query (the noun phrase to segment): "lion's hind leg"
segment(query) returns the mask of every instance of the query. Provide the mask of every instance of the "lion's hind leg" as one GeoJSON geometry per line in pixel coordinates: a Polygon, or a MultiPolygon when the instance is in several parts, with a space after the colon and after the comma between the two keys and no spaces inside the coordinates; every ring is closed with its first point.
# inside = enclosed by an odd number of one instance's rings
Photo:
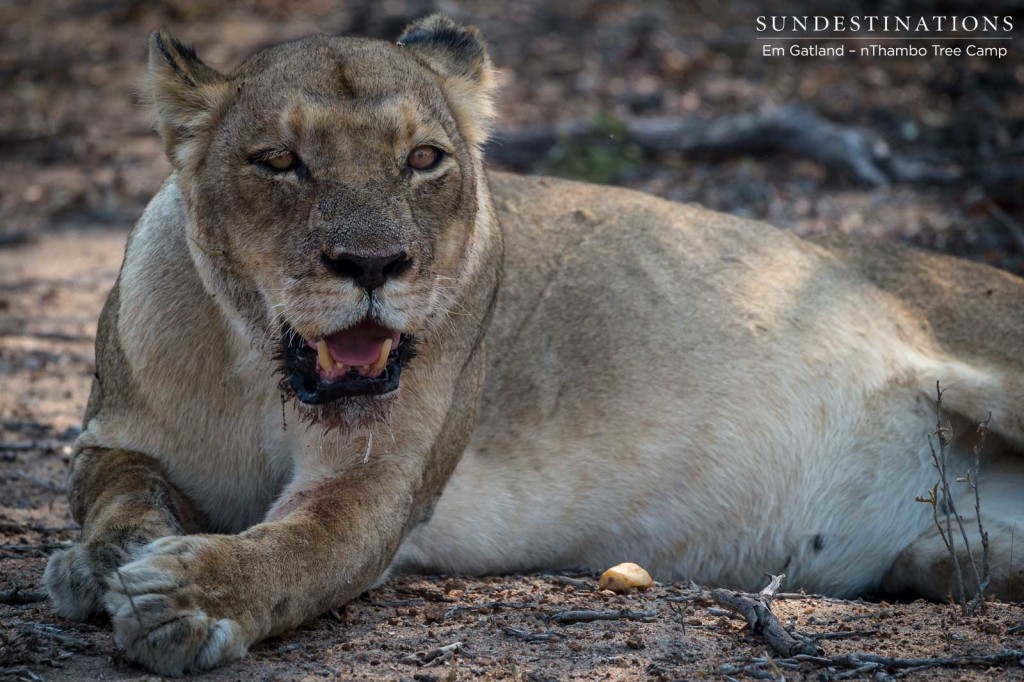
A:
{"type": "Polygon", "coordinates": [[[44,575],[44,582],[57,612],[70,619],[83,620],[104,610],[105,577],[130,560],[133,552],[160,537],[198,531],[196,512],[191,503],[165,479],[157,462],[148,456],[126,450],[85,447],[75,454],[68,486],[73,517],[82,525],[81,539],[68,549],[59,551],[51,556],[44,575]]]}
{"type": "MultiPolygon", "coordinates": [[[[983,462],[979,477],[979,495],[983,528],[989,538],[988,561],[991,579],[985,594],[1010,602],[1024,601],[1024,457],[1018,452],[1008,452],[995,461],[983,462]]],[[[897,594],[909,594],[939,601],[958,597],[959,591],[951,553],[937,527],[933,526],[903,550],[886,574],[882,586],[885,591],[897,594]]],[[[973,559],[968,554],[957,521],[951,518],[951,527],[966,596],[970,598],[976,594],[978,581],[973,566],[977,566],[978,575],[984,575],[983,550],[978,524],[973,492],[965,481],[953,480],[961,475],[951,471],[949,484],[956,500],[957,512],[962,516],[973,559]]],[[[946,531],[944,505],[939,502],[939,522],[946,531]]]]}

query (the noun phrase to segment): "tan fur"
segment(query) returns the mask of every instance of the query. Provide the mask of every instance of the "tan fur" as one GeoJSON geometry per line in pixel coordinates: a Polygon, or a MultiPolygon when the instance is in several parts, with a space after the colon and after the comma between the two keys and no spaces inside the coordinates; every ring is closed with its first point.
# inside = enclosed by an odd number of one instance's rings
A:
{"type": "MultiPolygon", "coordinates": [[[[392,569],[477,573],[641,563],[659,579],[680,578],[753,589],[766,571],[788,573],[790,586],[848,596],[886,587],[944,598],[951,580],[926,507],[913,500],[935,481],[927,456],[936,379],[948,387],[947,402],[961,431],[993,411],[993,432],[983,465],[983,514],[993,534],[993,593],[1020,600],[1024,551],[1009,558],[1013,527],[1024,522],[1018,499],[1024,484],[1024,282],[990,268],[892,247],[833,242],[815,245],[769,226],[616,189],[484,172],[481,151],[491,119],[490,64],[477,32],[433,16],[408,28],[399,45],[321,36],[264,50],[227,75],[216,73],[165,33],[152,40],[150,81],[173,174],[147,210],[130,238],[121,275],[104,311],[97,342],[97,375],[69,486],[83,541],[52,559],[45,579],[59,612],[80,619],[104,605],[112,617],[116,640],[128,655],[164,675],[209,668],[242,656],[251,644],[353,598],[392,569]],[[281,324],[316,339],[368,316],[419,339],[419,349],[392,395],[346,399],[313,409],[279,389],[281,324]],[[414,265],[372,295],[329,273],[321,260],[327,252],[389,253],[407,249],[414,265]],[[404,170],[405,155],[424,142],[443,148],[449,156],[429,175],[404,170]],[[297,153],[307,171],[281,175],[259,169],[261,153],[297,153]]],[[[972,442],[965,435],[954,441],[953,466],[960,472],[972,442]]]]}

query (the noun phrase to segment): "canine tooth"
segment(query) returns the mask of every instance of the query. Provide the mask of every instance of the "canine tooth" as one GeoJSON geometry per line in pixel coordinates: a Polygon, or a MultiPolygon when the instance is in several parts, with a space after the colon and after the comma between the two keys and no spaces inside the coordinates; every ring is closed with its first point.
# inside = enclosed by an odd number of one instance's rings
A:
{"type": "Polygon", "coordinates": [[[317,344],[317,351],[319,364],[324,370],[329,371],[334,370],[334,362],[325,341],[321,339],[317,344]]]}
{"type": "Polygon", "coordinates": [[[380,353],[377,359],[370,367],[371,370],[376,371],[382,370],[385,366],[393,343],[391,339],[385,339],[381,347],[380,353]]]}

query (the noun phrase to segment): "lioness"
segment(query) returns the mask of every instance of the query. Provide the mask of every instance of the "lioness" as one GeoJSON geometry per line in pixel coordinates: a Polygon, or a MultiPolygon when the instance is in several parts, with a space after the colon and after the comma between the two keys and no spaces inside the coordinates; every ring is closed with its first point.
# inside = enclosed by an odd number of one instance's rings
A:
{"type": "Polygon", "coordinates": [[[481,574],[640,562],[658,576],[756,589],[765,571],[787,571],[788,585],[839,596],[881,589],[945,598],[951,588],[951,563],[928,506],[914,501],[937,480],[929,455],[936,380],[948,387],[944,403],[960,436],[952,441],[952,470],[963,472],[974,435],[962,427],[993,413],[982,469],[982,511],[991,539],[992,593],[1024,600],[1024,541],[1011,560],[1013,530],[1024,525],[1024,281],[989,267],[914,251],[835,240],[815,244],[769,226],[619,189],[485,172],[481,151],[491,120],[492,69],[478,31],[434,15],[411,25],[397,43],[318,36],[260,51],[229,75],[218,74],[164,31],[150,40],[150,80],[162,138],[174,170],[135,228],[98,328],[96,377],[72,467],[69,495],[82,540],[50,560],[44,578],[58,612],[73,619],[109,610],[117,642],[129,656],[164,675],[209,668],[242,656],[251,644],[352,599],[393,569],[481,574]]]}

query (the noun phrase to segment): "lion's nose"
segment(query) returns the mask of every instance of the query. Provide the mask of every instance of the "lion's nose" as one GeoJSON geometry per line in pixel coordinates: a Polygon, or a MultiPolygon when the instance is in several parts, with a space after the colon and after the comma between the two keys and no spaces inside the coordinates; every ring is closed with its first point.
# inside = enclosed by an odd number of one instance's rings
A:
{"type": "Polygon", "coordinates": [[[323,259],[325,264],[330,272],[337,277],[353,279],[357,284],[367,290],[371,291],[381,286],[390,278],[399,276],[411,266],[412,260],[404,250],[382,256],[362,256],[350,253],[330,254],[324,254],[323,259]]]}

